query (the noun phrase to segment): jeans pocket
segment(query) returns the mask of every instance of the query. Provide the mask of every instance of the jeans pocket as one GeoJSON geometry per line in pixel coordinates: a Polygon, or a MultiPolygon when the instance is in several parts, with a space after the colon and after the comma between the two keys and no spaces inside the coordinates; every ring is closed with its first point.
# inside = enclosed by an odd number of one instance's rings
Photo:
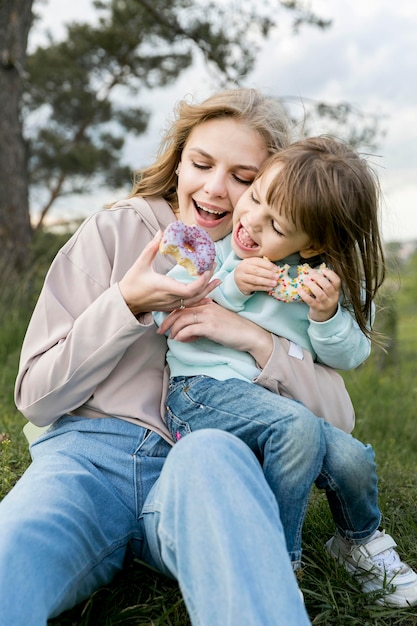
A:
{"type": "Polygon", "coordinates": [[[175,442],[179,441],[183,437],[191,432],[191,428],[187,422],[179,418],[167,407],[166,415],[165,417],[167,426],[175,442]]]}

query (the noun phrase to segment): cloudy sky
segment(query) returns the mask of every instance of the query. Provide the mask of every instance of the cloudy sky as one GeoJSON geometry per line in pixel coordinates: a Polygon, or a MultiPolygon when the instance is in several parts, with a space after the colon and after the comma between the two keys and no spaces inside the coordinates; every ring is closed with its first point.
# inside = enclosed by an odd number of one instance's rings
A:
{"type": "MultiPolygon", "coordinates": [[[[373,160],[380,178],[384,195],[383,218],[383,234],[386,241],[417,241],[417,2],[411,0],[311,0],[311,9],[334,23],[325,31],[310,27],[303,27],[299,35],[293,37],[285,24],[270,38],[258,58],[256,69],[245,81],[246,86],[255,86],[272,95],[296,97],[324,101],[328,103],[348,102],[367,114],[376,114],[382,116],[381,124],[385,132],[373,160]]],[[[138,139],[127,141],[126,160],[132,168],[140,167],[151,160],[158,144],[162,127],[166,126],[175,102],[188,94],[193,94],[199,99],[209,95],[215,86],[200,67],[184,73],[175,85],[160,92],[154,91],[139,96],[141,103],[152,111],[153,115],[147,134],[138,139]]],[[[62,24],[73,19],[87,19],[91,13],[89,0],[72,0],[64,3],[60,0],[38,0],[34,6],[41,18],[31,33],[31,45],[41,41],[45,29],[50,28],[57,38],[62,32],[62,24]]],[[[111,194],[103,197],[93,196],[62,201],[55,214],[84,216],[100,208],[102,203],[113,199],[111,194]]],[[[324,132],[318,125],[314,132],[324,132]]]]}

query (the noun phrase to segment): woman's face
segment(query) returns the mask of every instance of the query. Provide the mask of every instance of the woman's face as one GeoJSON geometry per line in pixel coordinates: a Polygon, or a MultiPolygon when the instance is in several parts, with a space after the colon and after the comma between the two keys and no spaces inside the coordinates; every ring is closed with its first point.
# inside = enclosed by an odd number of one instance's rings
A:
{"type": "Polygon", "coordinates": [[[268,155],[264,141],[261,136],[244,122],[230,117],[214,119],[201,123],[192,130],[184,147],[179,165],[178,180],[179,219],[188,225],[196,224],[206,230],[213,240],[217,241],[232,231],[232,215],[238,199],[252,182],[261,165],[268,155]]]}

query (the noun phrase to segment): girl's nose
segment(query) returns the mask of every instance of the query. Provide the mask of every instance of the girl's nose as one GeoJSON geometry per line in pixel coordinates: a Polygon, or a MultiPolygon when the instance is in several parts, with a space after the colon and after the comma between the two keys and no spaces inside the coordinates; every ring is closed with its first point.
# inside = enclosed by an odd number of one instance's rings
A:
{"type": "Polygon", "coordinates": [[[246,222],[253,232],[259,232],[262,227],[261,210],[257,207],[252,205],[246,216],[246,222]]]}

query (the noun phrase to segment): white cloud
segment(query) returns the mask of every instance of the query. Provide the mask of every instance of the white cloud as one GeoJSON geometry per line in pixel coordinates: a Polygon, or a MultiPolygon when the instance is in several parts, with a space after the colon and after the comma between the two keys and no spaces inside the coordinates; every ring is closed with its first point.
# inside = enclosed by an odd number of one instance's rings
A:
{"type": "MultiPolygon", "coordinates": [[[[415,36],[417,29],[417,3],[411,0],[312,0],[312,11],[334,20],[329,30],[321,31],[313,27],[303,27],[297,36],[291,36],[288,18],[284,20],[259,57],[256,69],[246,84],[252,84],[274,95],[298,96],[305,99],[315,99],[332,103],[342,101],[350,102],[364,112],[384,115],[385,136],[379,148],[378,167],[386,203],[383,227],[384,236],[388,239],[402,240],[417,239],[417,151],[417,46],[415,36]]],[[[140,93],[140,99],[153,113],[148,133],[137,140],[128,139],[126,155],[132,168],[141,167],[153,157],[158,144],[161,132],[171,114],[175,102],[191,92],[199,99],[207,95],[214,87],[201,67],[184,73],[174,85],[166,89],[140,93]]],[[[73,19],[87,19],[94,14],[88,0],[72,0],[68,4],[57,0],[51,0],[34,5],[43,17],[31,35],[31,44],[39,42],[46,26],[57,36],[61,35],[63,22],[73,19]]],[[[82,205],[100,207],[90,198],[81,198],[82,205]]]]}
{"type": "Polygon", "coordinates": [[[332,26],[324,32],[308,28],[289,43],[278,31],[260,56],[253,79],[260,87],[277,94],[286,94],[330,102],[346,101],[356,106],[365,113],[383,115],[382,124],[386,132],[378,151],[379,156],[377,170],[381,180],[386,206],[384,210],[383,233],[386,238],[402,240],[417,239],[417,172],[417,83],[414,78],[417,74],[417,48],[415,36],[417,28],[417,4],[412,0],[398,0],[394,3],[388,0],[317,0],[312,3],[313,10],[334,20],[332,26]]]}

